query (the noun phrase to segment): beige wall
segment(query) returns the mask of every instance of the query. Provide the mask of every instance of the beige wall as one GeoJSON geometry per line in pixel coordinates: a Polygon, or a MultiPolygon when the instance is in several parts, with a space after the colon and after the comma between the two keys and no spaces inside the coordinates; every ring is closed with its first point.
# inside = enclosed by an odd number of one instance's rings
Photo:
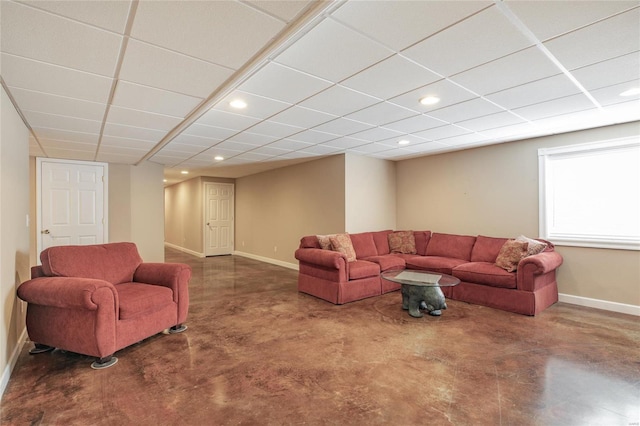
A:
{"type": "MultiPolygon", "coordinates": [[[[514,237],[519,235],[538,236],[538,148],[561,146],[603,140],[640,134],[640,124],[632,123],[521,141],[401,161],[397,165],[397,226],[403,229],[422,229],[463,234],[514,237]]],[[[566,260],[558,274],[559,291],[564,294],[640,306],[640,252],[632,251],[566,247],[556,247],[566,260]]]]}
{"type": "Polygon", "coordinates": [[[350,154],[346,154],[345,159],[345,215],[346,231],[352,233],[389,229],[396,229],[396,166],[395,162],[350,154]]]}
{"type": "Polygon", "coordinates": [[[26,223],[29,212],[29,193],[28,130],[11,103],[4,89],[2,88],[0,110],[0,306],[2,322],[0,329],[0,393],[3,392],[16,359],[16,355],[21,346],[20,337],[25,328],[25,319],[24,305],[16,296],[17,287],[23,281],[28,279],[30,274],[29,259],[29,228],[26,223]]]}
{"type": "Polygon", "coordinates": [[[236,250],[297,265],[294,254],[299,245],[300,238],[305,235],[342,232],[345,230],[345,155],[338,155],[240,178],[236,182],[236,250]]]}

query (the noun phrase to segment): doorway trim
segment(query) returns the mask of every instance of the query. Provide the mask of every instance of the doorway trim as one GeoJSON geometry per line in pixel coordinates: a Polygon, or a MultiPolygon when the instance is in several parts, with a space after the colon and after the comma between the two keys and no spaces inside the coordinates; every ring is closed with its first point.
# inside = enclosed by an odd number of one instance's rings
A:
{"type": "Polygon", "coordinates": [[[231,248],[229,254],[233,254],[235,250],[235,183],[210,181],[204,181],[202,187],[202,251],[203,257],[207,257],[207,221],[207,191],[208,185],[223,185],[231,187],[231,207],[232,211],[231,220],[231,248]]]}

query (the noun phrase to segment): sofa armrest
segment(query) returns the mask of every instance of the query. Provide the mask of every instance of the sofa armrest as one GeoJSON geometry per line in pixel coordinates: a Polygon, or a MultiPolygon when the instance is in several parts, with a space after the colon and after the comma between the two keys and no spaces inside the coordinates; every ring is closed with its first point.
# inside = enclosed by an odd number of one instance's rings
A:
{"type": "Polygon", "coordinates": [[[118,295],[113,285],[105,280],[71,277],[40,277],[22,283],[17,290],[18,297],[30,304],[70,309],[76,309],[97,310],[101,304],[111,304],[116,312],[118,305],[118,295]]]}
{"type": "Polygon", "coordinates": [[[335,251],[312,248],[301,248],[296,250],[295,257],[299,261],[307,263],[335,269],[341,269],[345,268],[347,263],[346,258],[343,254],[335,251]]]}
{"type": "Polygon", "coordinates": [[[544,275],[555,271],[563,262],[563,257],[558,253],[554,251],[548,251],[523,258],[518,264],[517,277],[517,283],[518,289],[529,291],[536,291],[536,276],[544,275]]]}
{"type": "Polygon", "coordinates": [[[183,323],[187,318],[189,303],[189,297],[188,286],[191,276],[191,267],[185,264],[179,263],[143,263],[139,265],[134,274],[134,282],[138,282],[153,285],[158,285],[170,288],[173,292],[173,300],[178,306],[178,324],[183,323]]]}

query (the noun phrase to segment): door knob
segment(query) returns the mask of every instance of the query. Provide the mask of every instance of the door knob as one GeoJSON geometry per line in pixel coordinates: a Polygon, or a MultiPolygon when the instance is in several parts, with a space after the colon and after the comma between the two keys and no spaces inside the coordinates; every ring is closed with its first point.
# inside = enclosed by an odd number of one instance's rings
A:
{"type": "Polygon", "coordinates": [[[47,229],[43,230],[40,232],[43,234],[50,234],[50,231],[47,229]]]}

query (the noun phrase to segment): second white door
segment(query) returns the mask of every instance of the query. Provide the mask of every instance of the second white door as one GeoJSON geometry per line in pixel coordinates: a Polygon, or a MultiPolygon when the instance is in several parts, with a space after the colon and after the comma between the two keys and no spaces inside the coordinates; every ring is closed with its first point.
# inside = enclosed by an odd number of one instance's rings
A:
{"type": "Polygon", "coordinates": [[[205,256],[227,255],[232,253],[234,248],[234,184],[212,183],[207,182],[204,186],[205,190],[205,225],[204,230],[205,256]]]}

